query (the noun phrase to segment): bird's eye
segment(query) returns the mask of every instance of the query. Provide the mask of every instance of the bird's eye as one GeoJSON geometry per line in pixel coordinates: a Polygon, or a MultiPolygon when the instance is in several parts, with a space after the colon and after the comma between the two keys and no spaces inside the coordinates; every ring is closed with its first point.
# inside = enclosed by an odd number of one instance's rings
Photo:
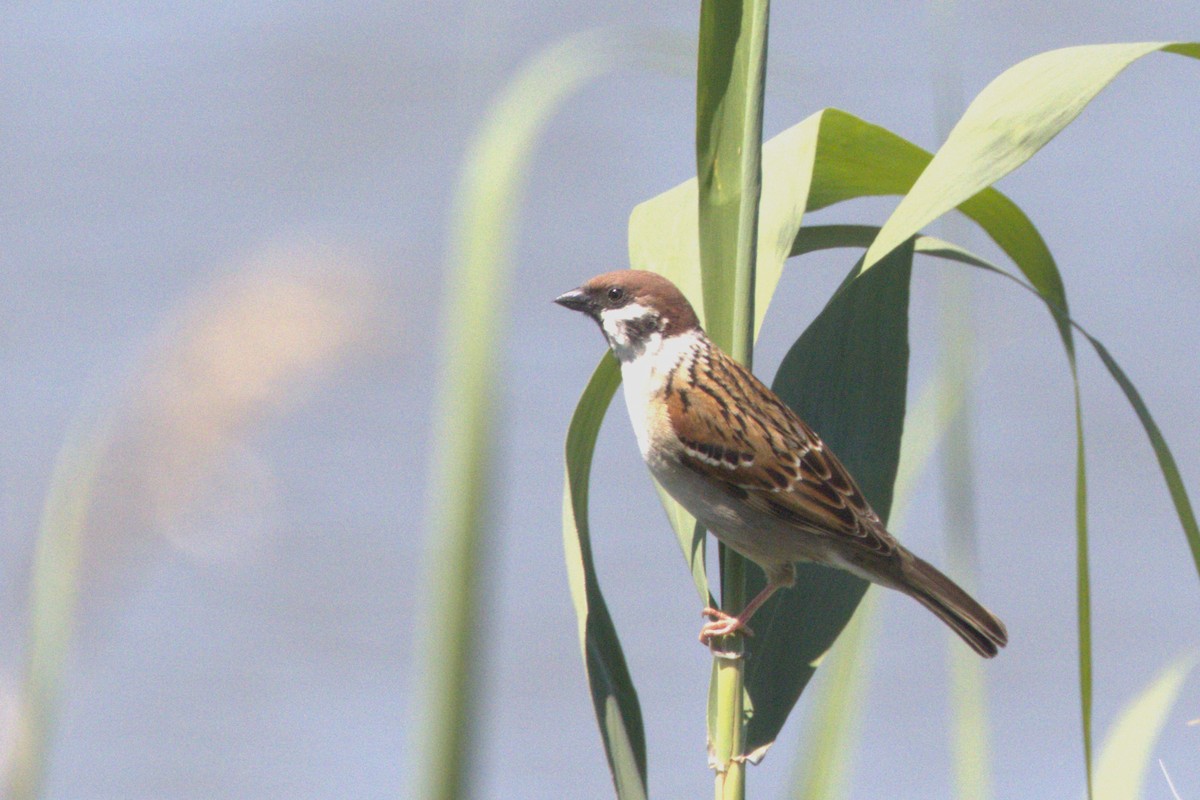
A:
{"type": "Polygon", "coordinates": [[[624,295],[624,290],[620,287],[613,286],[607,292],[608,301],[615,303],[620,301],[624,295]]]}

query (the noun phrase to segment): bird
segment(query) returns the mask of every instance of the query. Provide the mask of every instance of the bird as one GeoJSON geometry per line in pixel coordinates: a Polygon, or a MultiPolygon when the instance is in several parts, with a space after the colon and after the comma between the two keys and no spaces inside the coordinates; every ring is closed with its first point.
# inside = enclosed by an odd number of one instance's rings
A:
{"type": "Polygon", "coordinates": [[[735,634],[754,635],[747,622],[776,591],[794,585],[796,562],[811,562],[845,570],[859,577],[913,597],[943,621],[978,654],[989,659],[1008,643],[1005,624],[945,575],[901,545],[887,529],[846,468],[818,436],[785,402],[707,336],[690,302],[669,279],[652,271],[628,269],[603,273],[553,300],[560,306],[585,314],[597,323],[620,366],[625,402],[642,458],[657,482],[716,538],[763,569],[767,586],[735,615],[708,606],[699,641],[713,649],[720,638],[735,634]]]}

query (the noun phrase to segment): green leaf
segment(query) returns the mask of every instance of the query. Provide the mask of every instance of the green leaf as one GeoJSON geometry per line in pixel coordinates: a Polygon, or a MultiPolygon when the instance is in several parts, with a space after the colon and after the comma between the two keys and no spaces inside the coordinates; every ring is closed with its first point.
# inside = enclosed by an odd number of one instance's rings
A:
{"type": "MultiPolygon", "coordinates": [[[[835,109],[826,109],[767,142],[763,148],[763,179],[757,264],[756,331],[761,325],[787,255],[798,254],[821,246],[815,237],[826,237],[831,241],[851,233],[857,236],[872,230],[861,226],[826,226],[801,233],[803,212],[865,195],[903,194],[907,192],[933,158],[929,153],[893,133],[835,109]]],[[[1044,241],[1025,214],[1000,192],[988,187],[959,200],[959,210],[978,224],[1013,261],[1051,311],[1067,351],[1075,393],[1077,435],[1077,551],[1080,557],[1081,702],[1085,731],[1090,730],[1091,715],[1089,577],[1087,570],[1086,477],[1083,458],[1082,413],[1066,299],[1061,277],[1044,241]]],[[[630,256],[633,267],[658,271],[673,279],[701,308],[696,207],[696,183],[693,179],[635,208],[630,221],[630,256]]],[[[1173,458],[1148,416],[1143,419],[1194,554],[1200,553],[1200,537],[1173,458]]],[[[917,251],[936,249],[944,257],[965,252],[922,236],[916,243],[917,251]]],[[[693,527],[675,529],[685,554],[693,554],[693,527]]],[[[1165,49],[1200,58],[1200,48],[1189,44],[1165,49]]],[[[1130,386],[1122,386],[1137,410],[1140,400],[1130,386]]]]}
{"type": "Polygon", "coordinates": [[[646,797],[646,756],[642,717],[637,697],[612,620],[599,587],[592,555],[587,517],[589,480],[596,439],[606,411],[621,379],[616,360],[606,353],[581,397],[569,427],[565,449],[566,474],[563,513],[564,547],[570,587],[578,621],[581,646],[596,715],[618,798],[632,800],[646,797]]]}
{"type": "MultiPolygon", "coordinates": [[[[1137,389],[1105,346],[1077,322],[1068,316],[1064,321],[1087,339],[1124,394],[1142,424],[1158,462],[1182,528],[1197,571],[1200,577],[1200,529],[1177,463],[1162,433],[1137,389]]],[[[840,247],[867,247],[877,234],[878,228],[866,225],[828,225],[804,228],[797,236],[793,251],[800,253],[840,247]]],[[[984,269],[1008,279],[1039,297],[1055,315],[1062,312],[1053,305],[1052,299],[991,262],[960,247],[930,236],[918,236],[915,243],[916,252],[984,269]]]]}
{"type": "Polygon", "coordinates": [[[963,203],[1027,161],[1077,116],[1085,106],[1125,68],[1146,54],[1161,50],[1200,59],[1200,43],[1151,42],[1079,46],[1046,52],[1022,61],[993,80],[972,102],[931,163],[892,214],[867,253],[863,269],[870,269],[883,255],[911,237],[931,221],[963,203]]]}
{"type": "MultiPolygon", "coordinates": [[[[1063,325],[1073,327],[1091,344],[1125,395],[1142,423],[1155,454],[1200,576],[1200,530],[1175,459],[1161,432],[1136,388],[1104,345],[1056,305],[1053,297],[1023,282],[1005,270],[964,249],[933,237],[918,236],[914,245],[916,253],[929,255],[984,269],[1008,279],[1040,299],[1063,325]]],[[[1081,692],[1087,747],[1090,753],[1091,691],[1090,618],[1088,596],[1090,584],[1086,563],[1086,517],[1077,510],[1083,532],[1076,550],[1083,560],[1079,578],[1081,629],[1081,692]]],[[[866,247],[877,235],[877,228],[860,225],[828,225],[801,229],[792,248],[797,254],[838,247],[866,247]]],[[[1083,470],[1080,392],[1076,372],[1072,369],[1074,389],[1077,435],[1077,471],[1083,470]]],[[[1085,477],[1077,473],[1077,482],[1085,477]]],[[[1092,773],[1089,756],[1088,773],[1092,773]]]]}
{"type": "MultiPolygon", "coordinates": [[[[866,195],[904,193],[933,156],[895,134],[836,109],[825,109],[773,138],[763,146],[763,171],[756,270],[755,331],[760,328],[788,256],[801,253],[805,245],[799,237],[804,210],[866,195]]],[[[704,317],[700,271],[697,180],[690,180],[636,207],[630,217],[630,265],[664,274],[682,289],[704,317]]],[[[1028,218],[1000,192],[988,189],[962,209],[1033,274],[1058,276],[1047,248],[1028,218]]],[[[660,493],[702,599],[709,595],[704,569],[702,538],[698,539],[694,521],[664,494],[660,493]]],[[[853,608],[850,595],[840,596],[839,615],[847,620],[853,608]]],[[[774,737],[759,727],[759,747],[774,737]]],[[[795,694],[799,689],[780,687],[780,697],[795,694]]],[[[801,691],[808,677],[796,677],[801,691]]]]}
{"type": "MultiPolygon", "coordinates": [[[[810,699],[812,710],[806,729],[806,745],[794,771],[789,796],[798,800],[838,800],[847,796],[860,723],[866,709],[861,700],[866,690],[878,625],[878,611],[881,595],[879,589],[868,592],[832,649],[817,696],[810,699]]],[[[905,524],[904,517],[917,480],[923,472],[952,420],[962,409],[964,375],[941,365],[923,389],[917,403],[907,411],[892,505],[888,521],[890,530],[902,533],[905,524]]],[[[878,230],[867,228],[858,246],[865,250],[878,230]]],[[[833,237],[821,237],[830,247],[842,246],[833,237]]],[[[951,645],[964,655],[979,660],[955,642],[951,645]]]]}
{"type": "MultiPolygon", "coordinates": [[[[878,269],[846,283],[786,355],[772,387],[822,438],[853,474],[872,506],[885,520],[891,505],[904,421],[908,356],[908,308],[912,247],[901,247],[878,269]]],[[[747,690],[753,705],[747,749],[757,759],[775,739],[788,714],[824,656],[851,617],[868,584],[847,572],[810,564],[798,564],[796,587],[778,593],[754,616],[756,636],[747,640],[747,690]]],[[[766,586],[761,570],[752,570],[748,590],[753,593],[766,586]]]]}
{"type": "Polygon", "coordinates": [[[1126,705],[1111,728],[1096,762],[1095,785],[1095,800],[1135,800],[1141,796],[1154,745],[1159,737],[1186,678],[1196,664],[1196,654],[1186,654],[1166,667],[1141,693],[1126,705]]]}

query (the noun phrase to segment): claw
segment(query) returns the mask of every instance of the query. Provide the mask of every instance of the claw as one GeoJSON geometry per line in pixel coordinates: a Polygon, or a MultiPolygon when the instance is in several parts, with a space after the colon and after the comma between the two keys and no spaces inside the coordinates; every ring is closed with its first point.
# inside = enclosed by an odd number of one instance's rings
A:
{"type": "Polygon", "coordinates": [[[738,633],[748,636],[754,636],[753,632],[740,617],[731,615],[719,609],[709,607],[702,610],[702,615],[710,617],[711,621],[703,625],[699,638],[701,643],[711,648],[713,639],[738,633]]]}

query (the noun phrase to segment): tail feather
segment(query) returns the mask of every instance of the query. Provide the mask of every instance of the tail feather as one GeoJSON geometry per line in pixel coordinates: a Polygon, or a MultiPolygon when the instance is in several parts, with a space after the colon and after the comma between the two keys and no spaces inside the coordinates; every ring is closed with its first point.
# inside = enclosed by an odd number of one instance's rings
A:
{"type": "Polygon", "coordinates": [[[1003,623],[956,584],[934,567],[913,555],[911,560],[904,559],[903,572],[906,579],[904,589],[947,624],[970,646],[983,657],[990,658],[996,656],[1000,648],[1007,644],[1007,632],[1003,623]]]}

